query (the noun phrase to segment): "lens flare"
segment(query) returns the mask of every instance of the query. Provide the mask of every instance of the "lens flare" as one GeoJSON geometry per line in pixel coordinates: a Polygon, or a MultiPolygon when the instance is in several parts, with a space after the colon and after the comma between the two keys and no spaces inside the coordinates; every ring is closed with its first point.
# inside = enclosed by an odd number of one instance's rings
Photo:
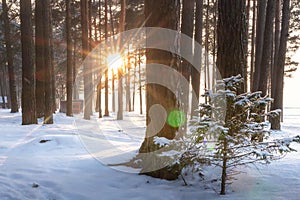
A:
{"type": "Polygon", "coordinates": [[[115,70],[116,70],[122,66],[123,65],[123,61],[122,56],[118,53],[113,53],[115,54],[110,54],[107,56],[107,60],[108,68],[115,70]]]}
{"type": "Polygon", "coordinates": [[[180,126],[184,125],[185,121],[186,121],[186,117],[183,111],[178,110],[174,110],[169,113],[167,121],[170,126],[176,128],[180,127],[180,126]]]}

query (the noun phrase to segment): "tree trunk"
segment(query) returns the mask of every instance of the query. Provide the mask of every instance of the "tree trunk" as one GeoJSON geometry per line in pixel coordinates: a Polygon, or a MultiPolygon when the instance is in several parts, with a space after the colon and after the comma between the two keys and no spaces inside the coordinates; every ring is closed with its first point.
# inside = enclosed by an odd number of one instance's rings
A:
{"type": "Polygon", "coordinates": [[[140,113],[142,116],[143,112],[143,99],[142,95],[143,97],[142,92],[142,81],[141,66],[141,49],[139,49],[138,58],[138,64],[139,70],[138,68],[139,72],[138,71],[139,75],[139,92],[140,108],[140,113]]]}
{"type": "Polygon", "coordinates": [[[91,72],[90,67],[87,62],[83,62],[87,56],[89,51],[89,47],[88,40],[89,40],[88,35],[88,0],[80,0],[81,6],[81,19],[82,39],[82,52],[83,68],[84,78],[83,76],[84,82],[84,119],[89,120],[91,115],[92,115],[92,95],[93,91],[92,86],[92,76],[91,72]]]}
{"type": "Polygon", "coordinates": [[[195,61],[195,63],[199,63],[200,65],[201,66],[196,66],[200,71],[196,70],[195,67],[192,67],[191,72],[191,76],[192,88],[195,93],[195,98],[193,95],[192,98],[191,113],[191,117],[196,116],[198,112],[194,111],[198,108],[199,104],[200,92],[200,80],[202,64],[202,42],[203,16],[203,0],[196,0],[196,5],[195,24],[195,42],[199,44],[200,46],[200,55],[194,56],[194,59],[199,59],[199,61],[195,61]]]}
{"type": "Polygon", "coordinates": [[[136,87],[136,75],[137,61],[136,54],[134,58],[135,59],[134,63],[133,78],[134,79],[133,82],[133,87],[132,102],[132,111],[135,111],[135,103],[136,87]]]}
{"type": "Polygon", "coordinates": [[[3,19],[4,23],[4,32],[6,51],[6,56],[8,67],[9,84],[9,88],[11,107],[11,113],[15,113],[18,112],[17,94],[16,91],[16,83],[15,78],[14,65],[13,60],[14,62],[14,57],[12,49],[12,44],[10,26],[8,14],[8,8],[6,2],[6,0],[2,0],[3,19]]]}
{"type": "MultiPolygon", "coordinates": [[[[142,168],[141,173],[149,175],[154,177],[166,179],[176,179],[180,172],[171,166],[167,166],[163,168],[158,167],[161,162],[161,158],[154,153],[160,148],[160,147],[154,143],[154,137],[164,137],[168,139],[174,139],[177,129],[171,126],[167,123],[165,123],[160,131],[154,133],[149,129],[147,128],[145,139],[140,148],[140,155],[153,155],[155,156],[144,157],[142,163],[142,168]]],[[[178,30],[180,5],[180,0],[158,0],[154,4],[152,0],[145,0],[145,9],[146,27],[157,27],[166,28],[174,30],[178,30]]],[[[174,110],[178,109],[176,97],[172,92],[165,87],[157,84],[148,83],[146,86],[146,124],[148,127],[151,123],[156,123],[152,126],[158,126],[157,122],[152,122],[161,118],[158,113],[154,113],[155,117],[149,112],[151,107],[157,104],[161,105],[165,109],[167,116],[174,110]]],[[[156,49],[147,49],[146,52],[147,61],[146,72],[146,79],[148,79],[151,74],[150,63],[158,63],[163,65],[172,67],[176,69],[178,67],[176,62],[178,58],[169,52],[156,49]]],[[[150,35],[147,36],[146,43],[147,43],[150,35]]],[[[178,42],[177,39],[174,44],[178,42]]]]}
{"type": "MultiPolygon", "coordinates": [[[[122,74],[122,69],[118,69],[118,105],[117,120],[122,120],[123,118],[123,91],[122,74]]],[[[125,29],[126,11],[126,0],[121,0],[121,11],[120,20],[119,31],[122,35],[122,31],[123,33],[125,29]]],[[[120,50],[121,49],[124,47],[120,46],[120,50]]],[[[122,38],[120,38],[120,41],[122,41],[122,38]]],[[[122,45],[122,42],[119,44],[122,45]]]]}
{"type": "Polygon", "coordinates": [[[115,106],[116,108],[115,103],[115,74],[113,69],[112,71],[112,112],[115,112],[115,106]]]}
{"type": "Polygon", "coordinates": [[[72,55],[73,59],[72,63],[73,71],[72,69],[73,73],[73,99],[74,99],[78,100],[79,98],[78,86],[76,85],[78,84],[76,80],[77,75],[77,71],[76,56],[77,49],[76,45],[77,41],[75,37],[72,38],[74,38],[73,47],[73,57],[72,55]]]}
{"type": "Polygon", "coordinates": [[[250,36],[250,30],[249,32],[250,24],[250,14],[251,0],[247,0],[247,4],[246,8],[247,12],[246,19],[247,22],[246,29],[247,38],[246,43],[247,41],[246,48],[246,65],[245,65],[243,70],[244,84],[244,91],[247,92],[248,90],[248,83],[249,79],[248,74],[249,76],[248,69],[248,64],[247,64],[249,52],[249,41],[251,37],[250,36]]]}
{"type": "MultiPolygon", "coordinates": [[[[246,9],[246,0],[240,0],[238,1],[234,0],[218,0],[218,11],[219,11],[217,39],[218,48],[217,57],[217,66],[221,74],[222,78],[230,77],[239,74],[243,75],[243,70],[246,64],[246,54],[247,56],[246,47],[247,43],[246,22],[246,15],[245,17],[246,9]]],[[[243,92],[242,90],[238,92],[243,92]]]]}
{"type": "MultiPolygon", "coordinates": [[[[112,112],[115,112],[116,109],[114,108],[116,108],[115,103],[115,73],[113,69],[112,72],[112,112]]],[[[112,33],[110,34],[114,35],[115,34],[114,31],[114,26],[112,9],[112,1],[110,1],[109,7],[110,17],[111,15],[110,20],[111,27],[112,33]]]]}
{"type": "Polygon", "coordinates": [[[256,0],[253,0],[253,10],[252,25],[251,42],[251,52],[250,75],[250,91],[253,91],[253,84],[254,68],[254,62],[255,50],[255,46],[256,34],[255,36],[256,28],[256,10],[256,0]]]}
{"type": "Polygon", "coordinates": [[[35,69],[33,59],[33,39],[31,15],[32,11],[31,0],[21,0],[20,3],[21,33],[22,53],[22,125],[37,124],[36,112],[35,89],[35,69]]]}
{"type": "Polygon", "coordinates": [[[66,32],[67,50],[67,75],[66,73],[67,81],[66,85],[67,89],[67,106],[66,115],[68,116],[72,116],[73,112],[72,111],[72,99],[73,93],[72,95],[73,83],[73,75],[72,56],[72,47],[71,28],[71,24],[70,5],[70,0],[66,0],[66,32]]]}
{"type": "MultiPolygon", "coordinates": [[[[183,0],[183,3],[181,32],[189,37],[192,39],[187,41],[191,43],[184,43],[184,44],[181,42],[182,51],[187,51],[187,55],[189,55],[191,60],[193,56],[193,46],[192,41],[194,29],[194,11],[195,1],[193,0],[183,0]]],[[[189,62],[183,59],[180,66],[180,70],[181,74],[185,77],[186,81],[190,82],[191,73],[191,69],[195,67],[191,66],[189,62]]],[[[189,93],[187,93],[188,95],[181,95],[180,97],[183,104],[181,105],[180,106],[182,110],[185,114],[185,118],[187,118],[188,110],[189,106],[189,93]]],[[[187,120],[181,129],[180,127],[181,134],[185,134],[186,133],[187,125],[187,120]]],[[[187,91],[189,90],[189,86],[188,84],[185,88],[183,82],[180,87],[181,91],[187,91]]],[[[183,92],[179,92],[179,94],[186,94],[183,92]]]]}
{"type": "MultiPolygon", "coordinates": [[[[290,8],[290,0],[284,0],[283,2],[282,17],[282,25],[280,38],[280,42],[278,56],[274,66],[275,66],[276,78],[276,85],[274,85],[275,88],[274,101],[272,105],[272,109],[283,109],[283,97],[284,75],[284,70],[286,54],[287,46],[288,34],[289,30],[290,8]]],[[[271,124],[271,129],[275,130],[279,130],[280,128],[280,116],[279,116],[274,119],[272,119],[271,124]]],[[[281,112],[281,116],[282,118],[282,114],[281,112]]]]}
{"type": "Polygon", "coordinates": [[[50,0],[49,19],[49,24],[50,32],[49,30],[50,50],[50,62],[51,80],[51,98],[52,112],[55,113],[56,109],[57,111],[56,100],[56,76],[54,68],[54,48],[53,31],[53,19],[51,6],[51,2],[50,0]]]}
{"type": "Polygon", "coordinates": [[[104,116],[109,116],[108,103],[109,99],[108,101],[108,92],[109,94],[108,87],[108,72],[106,69],[105,74],[105,87],[104,85],[105,89],[105,103],[104,116]]]}
{"type": "MultiPolygon", "coordinates": [[[[108,68],[105,72],[105,105],[104,116],[109,116],[108,103],[109,100],[108,99],[109,92],[108,89],[108,68]]],[[[104,10],[105,14],[105,38],[107,41],[108,37],[108,4],[107,0],[105,0],[105,12],[104,10]]]]}
{"type": "Polygon", "coordinates": [[[258,3],[258,12],[256,26],[257,27],[256,32],[256,37],[255,56],[255,65],[254,70],[253,81],[252,79],[253,85],[252,92],[257,91],[258,91],[260,76],[261,61],[262,57],[263,48],[264,32],[265,28],[266,10],[267,0],[259,0],[258,3]]]}
{"type": "Polygon", "coordinates": [[[228,140],[224,139],[223,143],[223,147],[222,151],[223,149],[222,162],[222,167],[221,184],[221,189],[220,193],[221,195],[225,195],[226,193],[226,187],[227,171],[227,141],[228,140]]]}
{"type": "Polygon", "coordinates": [[[0,69],[0,90],[2,102],[2,104],[1,108],[5,109],[6,107],[5,91],[4,86],[4,82],[5,78],[4,73],[1,67],[0,69]]]}
{"type": "Polygon", "coordinates": [[[131,94],[130,89],[131,85],[130,81],[131,83],[130,65],[130,60],[129,49],[129,45],[128,47],[128,56],[127,56],[128,58],[126,68],[127,68],[126,81],[126,92],[125,90],[126,94],[126,111],[130,112],[131,110],[131,97],[130,92],[131,94]]]}
{"type": "Polygon", "coordinates": [[[50,13],[49,8],[50,10],[50,4],[49,0],[43,0],[43,6],[44,10],[43,17],[43,26],[44,38],[43,36],[44,42],[44,56],[45,76],[45,110],[44,123],[47,124],[53,124],[53,109],[52,84],[52,80],[51,63],[51,59],[50,38],[50,13]]]}
{"type": "Polygon", "coordinates": [[[44,12],[42,2],[43,4],[43,0],[36,0],[35,17],[35,24],[36,22],[35,31],[36,35],[35,40],[35,50],[36,54],[35,58],[36,70],[36,103],[37,117],[39,118],[44,117],[45,107],[45,75],[44,54],[44,48],[45,44],[43,36],[43,14],[44,12]]]}
{"type": "Polygon", "coordinates": [[[280,17],[281,11],[280,13],[281,4],[281,0],[276,0],[275,17],[275,24],[274,41],[274,55],[272,68],[271,83],[271,97],[274,98],[274,94],[276,93],[276,87],[272,87],[275,85],[276,85],[276,73],[275,71],[276,67],[275,67],[277,60],[279,50],[280,40],[280,17]]]}
{"type": "Polygon", "coordinates": [[[101,108],[102,104],[102,85],[101,78],[102,80],[101,76],[100,78],[97,88],[98,86],[97,92],[98,90],[97,98],[98,96],[98,109],[99,113],[98,117],[100,118],[104,117],[102,115],[102,106],[101,108]]]}
{"type": "Polygon", "coordinates": [[[212,55],[212,71],[213,69],[212,76],[212,90],[215,91],[215,87],[217,75],[216,70],[216,58],[217,46],[216,42],[217,34],[217,8],[218,10],[217,3],[219,1],[215,0],[214,0],[213,11],[213,38],[212,55]]]}
{"type": "Polygon", "coordinates": [[[268,0],[267,7],[266,15],[265,28],[264,34],[263,49],[260,67],[260,73],[258,89],[260,91],[262,91],[262,96],[265,96],[267,93],[269,74],[270,75],[272,49],[273,37],[274,20],[275,8],[275,0],[268,0]]]}
{"type": "MultiPolygon", "coordinates": [[[[209,14],[210,0],[207,0],[206,9],[205,29],[205,39],[204,46],[205,44],[204,61],[204,88],[205,90],[210,89],[209,78],[209,17],[210,19],[209,14]]],[[[207,103],[207,97],[205,97],[205,103],[207,103]]]]}

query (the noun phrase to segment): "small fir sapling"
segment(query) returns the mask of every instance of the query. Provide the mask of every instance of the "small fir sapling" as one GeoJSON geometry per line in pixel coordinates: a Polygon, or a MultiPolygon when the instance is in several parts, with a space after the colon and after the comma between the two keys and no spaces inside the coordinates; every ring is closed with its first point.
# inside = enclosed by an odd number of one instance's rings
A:
{"type": "Polygon", "coordinates": [[[264,120],[260,120],[272,115],[278,115],[279,111],[266,112],[264,108],[273,100],[267,97],[262,97],[260,92],[236,94],[242,84],[243,80],[240,75],[233,77],[217,81],[215,93],[207,91],[205,94],[209,100],[209,104],[201,104],[199,109],[200,119],[192,121],[193,129],[192,134],[197,136],[195,142],[202,143],[204,147],[210,151],[205,150],[205,156],[211,164],[221,167],[222,171],[221,182],[221,190],[220,194],[225,194],[226,185],[228,176],[228,171],[237,166],[258,163],[270,163],[272,160],[281,158],[283,154],[294,150],[290,146],[290,142],[299,142],[299,136],[287,139],[280,139],[269,141],[268,137],[271,133],[268,128],[268,123],[264,120]]]}
{"type": "Polygon", "coordinates": [[[238,166],[259,163],[264,164],[268,164],[273,160],[282,158],[285,154],[295,150],[290,147],[291,142],[296,142],[300,143],[300,137],[278,139],[274,140],[268,139],[271,132],[269,129],[269,123],[264,120],[268,117],[280,114],[280,110],[266,112],[266,107],[273,99],[261,96],[261,92],[238,94],[237,92],[242,85],[243,80],[240,75],[228,78],[217,82],[215,90],[217,92],[206,91],[204,95],[209,100],[207,104],[201,104],[198,110],[199,116],[192,119],[190,125],[190,132],[186,135],[176,140],[170,140],[162,142],[158,138],[154,138],[155,143],[160,146],[162,152],[157,154],[164,159],[166,165],[172,166],[176,165],[181,173],[184,168],[191,167],[197,170],[201,170],[201,166],[206,165],[214,165],[220,167],[222,171],[221,180],[221,190],[220,194],[225,194],[229,171],[238,166]]]}

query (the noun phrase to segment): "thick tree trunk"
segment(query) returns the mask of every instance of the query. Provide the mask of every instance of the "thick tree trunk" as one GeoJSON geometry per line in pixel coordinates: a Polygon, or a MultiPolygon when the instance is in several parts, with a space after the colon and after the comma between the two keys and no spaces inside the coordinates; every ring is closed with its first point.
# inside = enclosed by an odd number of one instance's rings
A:
{"type": "Polygon", "coordinates": [[[239,74],[243,75],[243,70],[246,64],[246,54],[247,56],[246,47],[247,43],[246,22],[246,18],[245,14],[246,10],[246,0],[240,0],[239,1],[233,0],[219,0],[218,3],[219,18],[218,19],[218,27],[217,41],[218,45],[217,60],[217,66],[221,74],[222,78],[230,77],[239,74]]]}
{"type": "Polygon", "coordinates": [[[22,125],[35,124],[37,123],[36,111],[35,90],[35,69],[33,59],[33,40],[31,16],[32,11],[31,0],[21,0],[20,3],[21,33],[22,53],[22,125]]]}
{"type": "MultiPolygon", "coordinates": [[[[154,154],[160,147],[154,143],[154,136],[163,137],[173,140],[176,134],[177,128],[174,128],[167,123],[165,123],[162,129],[156,133],[152,133],[150,129],[147,129],[145,139],[140,148],[141,155],[154,155],[147,157],[143,157],[141,173],[160,178],[169,179],[176,179],[180,172],[172,166],[168,166],[161,168],[159,167],[162,161],[160,157],[154,154]]],[[[157,27],[166,28],[174,30],[178,30],[180,4],[180,0],[158,0],[154,4],[152,0],[145,0],[145,9],[146,27],[157,27]]],[[[157,104],[161,105],[166,110],[167,116],[172,111],[178,109],[177,101],[175,95],[165,87],[157,84],[148,83],[146,86],[146,125],[149,126],[153,121],[157,121],[156,117],[162,117],[155,113],[153,114],[156,116],[150,116],[150,108],[157,104]],[[151,117],[153,118],[151,123],[151,117]]],[[[151,69],[150,64],[157,63],[175,68],[176,69],[178,67],[176,62],[178,58],[173,55],[169,52],[155,49],[147,49],[146,52],[147,61],[146,72],[146,80],[150,76],[151,78],[151,69]]],[[[152,125],[157,127],[157,124],[152,125]]],[[[174,44],[178,42],[175,40],[174,44]]]]}
{"type": "MultiPolygon", "coordinates": [[[[273,86],[277,89],[275,89],[275,93],[273,97],[274,101],[272,105],[272,109],[283,109],[283,96],[284,76],[284,72],[286,53],[289,28],[290,10],[290,0],[284,0],[283,2],[282,17],[282,25],[280,38],[280,42],[278,56],[274,66],[275,66],[276,78],[276,85],[273,86]]],[[[280,128],[280,116],[279,116],[274,119],[272,119],[271,124],[271,129],[275,130],[279,130],[280,128]]]]}
{"type": "Polygon", "coordinates": [[[15,113],[18,112],[17,94],[16,89],[16,85],[14,67],[14,58],[12,48],[12,44],[10,26],[8,12],[8,8],[6,2],[6,0],[2,0],[3,19],[4,23],[4,34],[6,46],[6,55],[8,67],[9,85],[10,100],[11,106],[11,113],[15,113]]]}

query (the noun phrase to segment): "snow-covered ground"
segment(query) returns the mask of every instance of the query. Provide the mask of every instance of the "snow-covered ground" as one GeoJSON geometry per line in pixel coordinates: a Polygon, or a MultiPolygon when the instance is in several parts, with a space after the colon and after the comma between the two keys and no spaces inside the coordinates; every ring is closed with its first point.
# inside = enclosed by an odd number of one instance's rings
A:
{"type": "MultiPolygon", "coordinates": [[[[55,115],[55,124],[43,126],[40,122],[39,125],[21,126],[21,113],[12,114],[7,110],[0,109],[0,200],[11,199],[45,199],[49,200],[72,199],[111,199],[154,200],[165,199],[252,199],[299,199],[300,185],[300,147],[299,143],[292,146],[299,151],[290,154],[281,160],[274,162],[267,166],[260,166],[243,169],[244,173],[240,174],[228,189],[228,194],[224,196],[218,195],[219,185],[216,176],[212,173],[207,172],[207,176],[202,180],[196,175],[192,177],[186,177],[189,186],[184,186],[181,178],[175,181],[168,181],[156,179],[146,176],[138,175],[134,169],[122,166],[109,166],[127,161],[135,155],[143,139],[145,127],[143,117],[138,115],[125,116],[125,121],[119,122],[110,117],[99,120],[95,116],[89,121],[83,120],[81,115],[71,118],[59,113],[55,115]]],[[[300,108],[285,109],[285,120],[283,132],[275,133],[279,136],[290,136],[300,134],[300,108]]]]}

